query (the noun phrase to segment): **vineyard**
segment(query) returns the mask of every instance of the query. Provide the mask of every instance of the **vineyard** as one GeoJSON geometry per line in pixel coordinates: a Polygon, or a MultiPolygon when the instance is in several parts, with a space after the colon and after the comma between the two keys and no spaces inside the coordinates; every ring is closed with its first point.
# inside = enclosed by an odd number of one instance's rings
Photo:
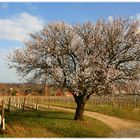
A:
{"type": "MultiPolygon", "coordinates": [[[[52,104],[59,103],[63,103],[67,105],[68,104],[75,104],[74,98],[72,97],[53,96],[20,96],[1,96],[0,99],[0,101],[4,100],[6,105],[7,104],[8,104],[10,99],[10,101],[12,106],[19,107],[19,108],[25,104],[26,106],[45,105],[47,106],[52,104]]],[[[132,96],[128,97],[124,96],[125,97],[93,97],[89,100],[87,104],[89,104],[94,107],[94,106],[101,105],[109,105],[120,108],[139,108],[140,106],[140,97],[138,96],[132,96]]]]}
{"type": "MultiPolygon", "coordinates": [[[[6,127],[5,127],[8,120],[7,121],[7,117],[5,119],[5,114],[7,114],[6,116],[8,115],[7,112],[11,112],[9,115],[14,111],[17,111],[23,112],[23,113],[27,111],[31,112],[34,111],[36,112],[45,110],[47,112],[51,111],[53,106],[57,106],[65,108],[76,108],[76,105],[73,97],[71,96],[68,97],[64,96],[33,96],[29,95],[31,96],[1,96],[0,99],[1,106],[2,110],[0,120],[1,126],[0,124],[2,132],[4,130],[5,132],[6,127]]],[[[139,117],[140,113],[140,97],[138,96],[131,96],[115,97],[111,97],[105,96],[107,97],[91,97],[91,98],[88,102],[85,107],[85,111],[86,110],[97,112],[104,114],[110,115],[122,118],[135,120],[140,121],[139,117]]],[[[17,116],[18,114],[18,112],[17,112],[17,116]]]]}
{"type": "MultiPolygon", "coordinates": [[[[73,97],[69,97],[55,96],[9,96],[1,96],[0,99],[0,103],[3,99],[4,100],[5,106],[10,107],[22,108],[26,107],[35,108],[43,107],[48,108],[50,104],[51,105],[56,105],[63,104],[67,107],[69,105],[73,105],[73,109],[75,105],[76,106],[75,102],[73,97]]],[[[130,109],[131,108],[133,109],[140,108],[140,97],[138,96],[127,96],[129,97],[124,96],[122,97],[93,97],[88,101],[87,105],[89,105],[94,108],[95,107],[100,105],[101,106],[107,105],[121,109],[122,108],[126,108],[130,109]]]]}
{"type": "MultiPolygon", "coordinates": [[[[4,108],[8,110],[9,111],[13,108],[21,109],[25,110],[27,108],[39,110],[43,108],[44,109],[49,109],[51,105],[52,106],[57,106],[69,108],[76,108],[76,105],[73,97],[68,97],[50,96],[9,96],[1,96],[0,98],[0,102],[4,101],[4,108]]],[[[85,110],[100,112],[106,114],[110,115],[114,115],[118,111],[123,110],[127,111],[128,110],[132,110],[130,111],[136,110],[139,114],[140,104],[140,97],[138,96],[133,96],[127,97],[123,96],[125,97],[92,97],[88,102],[85,107],[85,110]],[[113,114],[112,113],[108,113],[109,108],[113,109],[113,114]]]]}

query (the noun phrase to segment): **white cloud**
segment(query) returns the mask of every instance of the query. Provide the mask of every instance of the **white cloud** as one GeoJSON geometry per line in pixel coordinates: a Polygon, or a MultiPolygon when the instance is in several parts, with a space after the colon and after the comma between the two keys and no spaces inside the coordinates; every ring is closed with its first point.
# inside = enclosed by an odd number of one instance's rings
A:
{"type": "Polygon", "coordinates": [[[138,14],[136,14],[137,19],[140,20],[140,13],[138,14]]]}
{"type": "Polygon", "coordinates": [[[109,16],[108,19],[111,23],[112,22],[114,18],[112,17],[114,16],[109,16]]]}
{"type": "Polygon", "coordinates": [[[19,14],[15,16],[8,19],[0,19],[0,39],[4,39],[13,40],[23,41],[28,38],[28,33],[29,33],[40,30],[43,26],[44,22],[43,20],[36,16],[31,15],[28,13],[22,13],[20,14],[19,14]]]}

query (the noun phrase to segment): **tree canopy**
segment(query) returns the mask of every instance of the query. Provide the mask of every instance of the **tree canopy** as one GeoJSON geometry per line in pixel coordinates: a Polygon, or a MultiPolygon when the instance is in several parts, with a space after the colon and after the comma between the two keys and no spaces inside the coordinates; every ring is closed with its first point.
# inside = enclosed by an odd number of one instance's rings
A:
{"type": "Polygon", "coordinates": [[[83,119],[82,114],[84,110],[84,106],[92,94],[109,94],[114,93],[113,88],[123,84],[125,85],[132,81],[139,80],[140,76],[140,36],[139,21],[130,19],[122,18],[115,18],[111,21],[99,20],[96,23],[88,22],[81,24],[77,24],[71,25],[64,22],[56,22],[48,24],[41,31],[34,33],[30,34],[30,40],[25,42],[25,47],[20,49],[15,50],[9,57],[10,66],[15,68],[20,75],[25,76],[29,75],[31,79],[47,79],[48,82],[53,83],[63,88],[67,88],[73,95],[77,104],[77,108],[76,112],[75,119],[83,119]]]}

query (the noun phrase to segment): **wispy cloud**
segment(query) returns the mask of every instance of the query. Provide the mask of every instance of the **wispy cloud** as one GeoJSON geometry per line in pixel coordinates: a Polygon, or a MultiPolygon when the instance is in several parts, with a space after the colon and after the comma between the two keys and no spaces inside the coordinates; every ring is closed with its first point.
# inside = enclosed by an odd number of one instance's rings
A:
{"type": "MultiPolygon", "coordinates": [[[[140,13],[137,13],[137,14],[127,17],[131,19],[136,19],[136,20],[140,20],[140,13]]],[[[108,16],[108,21],[113,21],[114,18],[117,17],[117,16],[108,16]]],[[[118,17],[121,17],[121,16],[118,16],[118,17]]],[[[122,16],[123,17],[123,16],[122,16]]],[[[125,16],[124,17],[125,17],[125,16]]]]}
{"type": "Polygon", "coordinates": [[[44,22],[42,19],[37,16],[30,15],[29,13],[23,13],[16,15],[16,16],[5,19],[0,19],[0,39],[5,39],[12,40],[23,41],[28,38],[28,33],[29,33],[40,30],[43,26],[44,22]]]}
{"type": "Polygon", "coordinates": [[[0,3],[0,9],[8,10],[7,9],[9,8],[9,4],[7,3],[0,3]]]}
{"type": "Polygon", "coordinates": [[[32,10],[37,10],[39,8],[36,6],[32,3],[26,3],[27,7],[32,10]]]}
{"type": "Polygon", "coordinates": [[[5,83],[9,82],[13,83],[11,82],[21,82],[19,79],[18,75],[16,75],[16,70],[14,69],[9,69],[7,55],[13,52],[13,47],[9,47],[8,49],[2,48],[0,48],[0,82],[5,82],[5,83]]]}
{"type": "Polygon", "coordinates": [[[135,15],[130,17],[130,18],[140,20],[140,13],[139,13],[135,14],[135,15]]]}
{"type": "Polygon", "coordinates": [[[109,16],[108,19],[111,23],[112,22],[114,18],[112,17],[114,16],[109,16]]]}

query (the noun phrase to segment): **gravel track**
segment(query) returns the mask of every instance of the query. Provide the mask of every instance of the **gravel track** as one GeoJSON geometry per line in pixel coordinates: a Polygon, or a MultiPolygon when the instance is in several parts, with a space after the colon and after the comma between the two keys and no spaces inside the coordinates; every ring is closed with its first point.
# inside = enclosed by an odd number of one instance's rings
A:
{"type": "MultiPolygon", "coordinates": [[[[95,112],[88,111],[84,111],[84,115],[89,117],[94,118],[101,121],[102,122],[106,124],[114,130],[118,130],[126,128],[124,129],[137,128],[139,127],[140,129],[140,122],[134,121],[123,119],[116,117],[110,116],[95,112]]],[[[64,108],[62,107],[50,106],[50,108],[55,109],[63,110],[64,111],[75,112],[75,109],[64,108]]]]}

